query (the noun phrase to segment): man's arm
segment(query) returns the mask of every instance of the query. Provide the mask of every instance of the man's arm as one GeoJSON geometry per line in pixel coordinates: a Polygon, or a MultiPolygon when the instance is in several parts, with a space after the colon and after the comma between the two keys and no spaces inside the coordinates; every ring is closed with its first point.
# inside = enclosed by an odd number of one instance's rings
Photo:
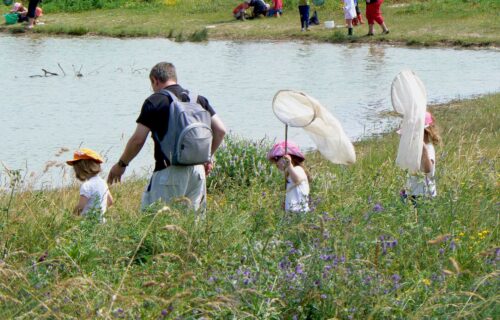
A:
{"type": "Polygon", "coordinates": [[[211,117],[211,128],[213,133],[213,137],[211,151],[212,156],[214,155],[216,151],[223,141],[226,133],[226,129],[224,124],[221,119],[217,114],[216,114],[211,117]]]}
{"type": "Polygon", "coordinates": [[[142,124],[138,123],[136,129],[134,133],[128,141],[124,151],[120,158],[121,162],[114,165],[111,169],[109,173],[107,181],[109,184],[113,184],[115,182],[120,182],[122,176],[125,171],[126,167],[137,155],[141,150],[145,143],[150,131],[150,129],[142,124]]]}
{"type": "MultiPolygon", "coordinates": [[[[226,133],[226,129],[223,122],[217,114],[216,114],[211,117],[211,127],[213,135],[212,145],[211,150],[211,155],[213,156],[220,145],[223,141],[224,137],[226,133]]],[[[213,161],[207,161],[204,165],[206,175],[209,175],[212,170],[213,166],[213,161]]]]}

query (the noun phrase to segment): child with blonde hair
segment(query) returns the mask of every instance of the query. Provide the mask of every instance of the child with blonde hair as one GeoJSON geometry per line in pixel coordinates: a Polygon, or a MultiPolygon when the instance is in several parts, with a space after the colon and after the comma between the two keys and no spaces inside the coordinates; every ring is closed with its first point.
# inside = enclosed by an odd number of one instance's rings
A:
{"type": "Polygon", "coordinates": [[[284,141],[274,145],[268,153],[267,158],[277,166],[279,170],[283,171],[287,182],[286,185],[285,210],[288,212],[309,212],[309,194],[310,190],[309,183],[310,178],[308,173],[303,164],[305,158],[297,145],[291,142],[284,142],[284,141]]]}
{"type": "Polygon", "coordinates": [[[436,165],[436,158],[434,145],[440,144],[441,140],[437,126],[435,124],[435,120],[430,112],[426,112],[424,126],[424,143],[422,152],[421,165],[420,170],[422,174],[410,176],[407,183],[408,194],[403,190],[403,197],[409,196],[414,205],[416,205],[416,200],[420,197],[427,196],[431,198],[437,196],[437,190],[434,177],[436,165]]]}
{"type": "Polygon", "coordinates": [[[73,167],[77,179],[83,182],[80,189],[80,197],[78,202],[74,209],[74,214],[85,216],[91,211],[99,211],[99,221],[105,223],[104,213],[113,203],[113,199],[106,182],[98,175],[101,170],[102,157],[96,152],[90,149],[84,148],[74,152],[73,160],[67,160],[67,164],[73,167]]]}

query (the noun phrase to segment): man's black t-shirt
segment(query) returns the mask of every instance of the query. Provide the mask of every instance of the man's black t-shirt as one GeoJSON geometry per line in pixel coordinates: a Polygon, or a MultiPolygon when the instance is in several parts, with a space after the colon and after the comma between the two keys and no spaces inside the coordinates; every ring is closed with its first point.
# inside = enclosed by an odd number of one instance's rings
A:
{"type": "MultiPolygon", "coordinates": [[[[152,133],[152,137],[156,134],[161,140],[167,132],[169,117],[169,107],[172,101],[171,98],[160,93],[154,93],[146,99],[142,107],[141,112],[136,122],[148,127],[152,133]]],[[[160,147],[157,141],[153,138],[154,142],[154,149],[155,167],[154,171],[158,171],[163,169],[166,167],[160,147]]],[[[175,84],[166,87],[166,89],[173,93],[182,101],[189,101],[188,91],[184,89],[179,85],[175,84]]],[[[205,97],[199,95],[197,101],[200,105],[208,111],[212,117],[216,113],[205,97]]]]}

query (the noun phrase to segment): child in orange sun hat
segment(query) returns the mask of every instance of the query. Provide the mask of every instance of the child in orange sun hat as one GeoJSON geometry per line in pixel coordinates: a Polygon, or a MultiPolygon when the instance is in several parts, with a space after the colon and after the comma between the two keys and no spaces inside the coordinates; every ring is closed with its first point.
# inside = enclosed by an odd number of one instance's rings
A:
{"type": "Polygon", "coordinates": [[[73,159],[67,161],[67,164],[73,167],[77,179],[83,182],[80,189],[80,196],[78,204],[75,206],[74,211],[75,214],[84,216],[93,211],[98,213],[98,218],[100,222],[105,222],[104,214],[108,208],[113,204],[113,199],[106,182],[98,175],[101,170],[101,165],[104,161],[98,153],[90,149],[83,148],[74,152],[73,159]]]}

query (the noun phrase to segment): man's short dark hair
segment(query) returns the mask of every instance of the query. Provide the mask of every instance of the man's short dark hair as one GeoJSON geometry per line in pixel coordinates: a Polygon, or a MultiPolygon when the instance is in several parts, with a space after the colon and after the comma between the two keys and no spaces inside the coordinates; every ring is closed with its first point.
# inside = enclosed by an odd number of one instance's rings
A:
{"type": "Polygon", "coordinates": [[[172,80],[176,82],[177,82],[177,77],[175,67],[172,63],[166,62],[160,62],[155,65],[151,70],[149,75],[151,79],[156,79],[160,81],[161,82],[167,82],[168,80],[172,80]]]}

